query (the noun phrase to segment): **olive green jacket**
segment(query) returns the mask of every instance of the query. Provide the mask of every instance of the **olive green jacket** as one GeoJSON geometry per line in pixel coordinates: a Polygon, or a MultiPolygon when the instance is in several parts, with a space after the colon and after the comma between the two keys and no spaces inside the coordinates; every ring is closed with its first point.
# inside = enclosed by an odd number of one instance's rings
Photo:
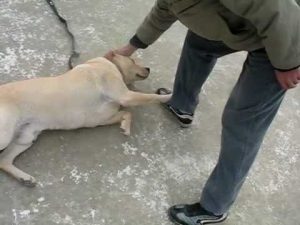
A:
{"type": "Polygon", "coordinates": [[[178,20],[196,34],[210,40],[217,40],[222,41],[228,46],[236,50],[242,50],[251,51],[261,48],[265,48],[273,66],[278,69],[283,70],[289,70],[296,68],[300,65],[300,0],[157,0],[155,5],[145,19],[138,29],[136,35],[139,40],[146,45],[152,44],[165,31],[176,21],[178,20]]]}

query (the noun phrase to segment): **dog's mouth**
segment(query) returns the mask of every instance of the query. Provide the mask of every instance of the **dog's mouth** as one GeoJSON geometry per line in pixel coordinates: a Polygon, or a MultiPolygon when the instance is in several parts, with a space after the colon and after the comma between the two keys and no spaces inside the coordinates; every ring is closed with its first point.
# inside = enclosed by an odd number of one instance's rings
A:
{"type": "Polygon", "coordinates": [[[146,79],[148,76],[149,75],[144,76],[146,75],[142,75],[137,73],[136,76],[142,79],[146,79]]]}

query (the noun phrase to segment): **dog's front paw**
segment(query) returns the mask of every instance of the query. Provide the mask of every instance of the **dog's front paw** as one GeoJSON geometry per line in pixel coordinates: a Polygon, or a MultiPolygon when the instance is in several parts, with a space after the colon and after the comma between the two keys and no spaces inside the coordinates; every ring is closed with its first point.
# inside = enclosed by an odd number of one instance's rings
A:
{"type": "Polygon", "coordinates": [[[37,183],[34,177],[30,176],[22,178],[19,179],[19,180],[21,183],[22,184],[27,187],[35,187],[37,183]]]}
{"type": "Polygon", "coordinates": [[[173,94],[168,94],[166,95],[160,95],[160,101],[161,103],[165,103],[169,101],[171,99],[172,95],[173,94]]]}

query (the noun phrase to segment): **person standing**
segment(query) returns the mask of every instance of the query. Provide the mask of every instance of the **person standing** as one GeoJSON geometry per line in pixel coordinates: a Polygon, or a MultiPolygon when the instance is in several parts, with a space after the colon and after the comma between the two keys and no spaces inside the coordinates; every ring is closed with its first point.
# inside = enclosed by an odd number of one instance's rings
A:
{"type": "MultiPolygon", "coordinates": [[[[199,201],[193,204],[184,204],[172,206],[168,211],[170,219],[176,224],[189,225],[216,223],[224,221],[230,208],[235,201],[257,154],[266,132],[277,112],[284,97],[286,90],[296,87],[300,80],[300,0],[203,0],[157,0],[154,6],[137,30],[136,34],[131,38],[128,44],[114,51],[119,54],[130,56],[138,49],[144,49],[156,41],[162,33],[178,20],[188,28],[176,74],[172,98],[165,106],[177,119],[181,127],[189,127],[193,120],[194,112],[199,102],[198,97],[202,87],[217,61],[220,57],[240,51],[247,51],[248,55],[239,78],[230,95],[222,116],[222,126],[221,149],[218,161],[207,181],[199,201]]],[[[171,93],[167,88],[159,88],[156,93],[161,94],[171,93]]]]}

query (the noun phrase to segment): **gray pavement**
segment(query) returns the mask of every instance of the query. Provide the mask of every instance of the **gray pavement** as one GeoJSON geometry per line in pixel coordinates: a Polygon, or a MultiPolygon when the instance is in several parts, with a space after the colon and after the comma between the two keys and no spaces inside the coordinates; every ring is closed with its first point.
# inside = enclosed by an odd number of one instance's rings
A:
{"type": "MultiPolygon", "coordinates": [[[[131,109],[134,115],[132,134],[129,138],[122,135],[118,126],[112,126],[70,131],[47,131],[42,134],[32,148],[17,159],[16,164],[38,180],[38,186],[32,189],[24,187],[4,173],[0,171],[0,225],[50,225],[55,224],[78,225],[99,225],[118,224],[169,225],[165,210],[171,205],[179,203],[191,203],[198,200],[203,186],[217,159],[220,143],[221,113],[230,91],[238,77],[245,54],[239,53],[221,59],[203,89],[194,125],[189,129],[180,129],[163,109],[156,105],[138,107],[131,109]]],[[[300,179],[299,175],[300,165],[300,95],[299,88],[288,92],[282,107],[267,136],[256,161],[237,201],[233,207],[229,218],[223,225],[300,225],[300,179]]],[[[50,10],[45,1],[23,0],[7,0],[0,3],[0,83],[62,73],[66,71],[70,45],[64,30],[50,10]]],[[[68,19],[76,37],[81,54],[80,61],[104,54],[107,50],[120,46],[128,40],[150,8],[154,1],[130,0],[56,0],[61,13],[68,19]]],[[[136,57],[152,68],[152,75],[149,79],[136,85],[140,89],[150,93],[160,86],[172,87],[176,66],[186,29],[178,22],[147,50],[138,52],[136,57]]]]}

